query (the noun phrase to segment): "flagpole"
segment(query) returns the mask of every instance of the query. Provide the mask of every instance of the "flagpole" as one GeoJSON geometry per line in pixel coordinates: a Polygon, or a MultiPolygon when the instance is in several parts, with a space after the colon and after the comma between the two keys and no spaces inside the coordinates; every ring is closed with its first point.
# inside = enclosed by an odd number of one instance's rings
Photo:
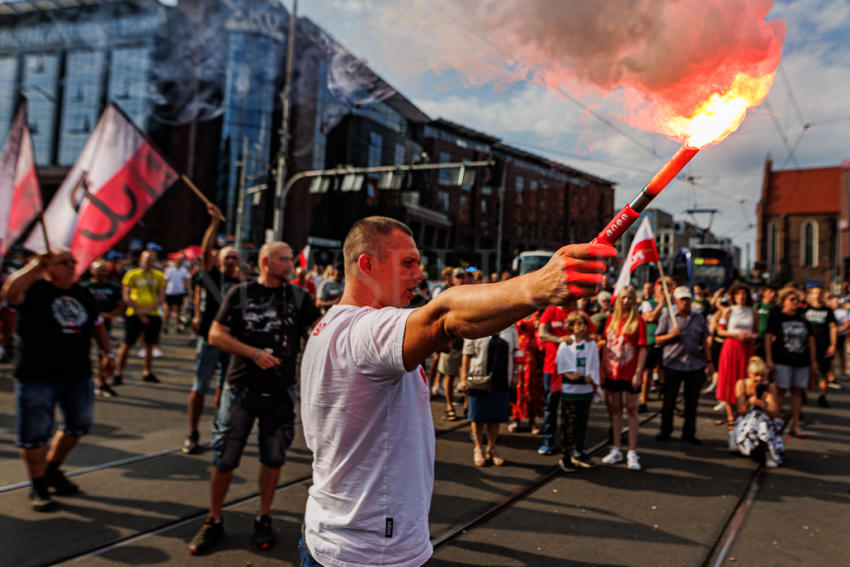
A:
{"type": "Polygon", "coordinates": [[[44,239],[47,252],[49,254],[51,253],[51,249],[48,237],[46,226],[44,219],[43,210],[39,214],[39,219],[42,230],[43,237],[44,239]]]}
{"type": "Polygon", "coordinates": [[[662,265],[660,261],[656,262],[659,272],[663,290],[666,300],[673,326],[678,328],[678,323],[674,315],[673,305],[670,293],[667,284],[666,277],[663,270],[662,265]]]}
{"type": "MultiPolygon", "coordinates": [[[[186,174],[181,174],[181,179],[202,201],[208,206],[214,206],[213,204],[194,183],[190,180],[186,174]]],[[[226,220],[224,216],[220,214],[220,220],[222,221],[226,220]]]]}

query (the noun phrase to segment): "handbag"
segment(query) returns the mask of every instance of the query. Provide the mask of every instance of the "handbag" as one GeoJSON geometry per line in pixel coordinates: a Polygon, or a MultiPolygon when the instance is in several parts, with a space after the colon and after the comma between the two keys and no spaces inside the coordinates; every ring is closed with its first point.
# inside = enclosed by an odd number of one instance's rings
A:
{"type": "Polygon", "coordinates": [[[474,376],[470,375],[466,377],[467,390],[478,392],[489,392],[492,388],[492,374],[474,376]]]}

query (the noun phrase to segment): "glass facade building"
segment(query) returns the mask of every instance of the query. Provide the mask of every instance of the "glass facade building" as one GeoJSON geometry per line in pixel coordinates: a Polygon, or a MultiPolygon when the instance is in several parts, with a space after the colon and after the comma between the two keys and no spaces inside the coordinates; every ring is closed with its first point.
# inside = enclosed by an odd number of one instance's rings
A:
{"type": "Polygon", "coordinates": [[[149,84],[150,55],[155,36],[168,11],[156,2],[137,2],[123,10],[115,4],[102,12],[87,2],[88,12],[68,0],[69,10],[34,10],[30,3],[22,2],[19,10],[33,10],[0,22],[0,135],[5,138],[14,113],[18,94],[27,97],[28,114],[37,165],[68,167],[73,164],[86,142],[107,102],[116,101],[142,130],[146,128],[151,108],[149,84]]]}

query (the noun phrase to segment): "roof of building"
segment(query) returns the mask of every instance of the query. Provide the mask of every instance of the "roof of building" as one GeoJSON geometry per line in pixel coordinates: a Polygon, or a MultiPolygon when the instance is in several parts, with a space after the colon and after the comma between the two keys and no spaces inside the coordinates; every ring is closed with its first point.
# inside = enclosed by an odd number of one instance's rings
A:
{"type": "Polygon", "coordinates": [[[431,126],[453,131],[458,134],[470,139],[482,142],[488,144],[493,144],[498,143],[500,139],[487,134],[448,120],[444,118],[438,118],[430,123],[431,126]]]}
{"type": "Polygon", "coordinates": [[[833,213],[838,214],[840,210],[840,186],[842,172],[847,171],[839,167],[819,168],[780,171],[770,171],[769,183],[764,211],[765,214],[814,214],[833,213]]]}
{"type": "Polygon", "coordinates": [[[526,151],[502,142],[493,146],[496,150],[515,157],[521,159],[544,166],[563,173],[577,177],[592,183],[613,187],[616,183],[570,167],[566,165],[526,151]]]}

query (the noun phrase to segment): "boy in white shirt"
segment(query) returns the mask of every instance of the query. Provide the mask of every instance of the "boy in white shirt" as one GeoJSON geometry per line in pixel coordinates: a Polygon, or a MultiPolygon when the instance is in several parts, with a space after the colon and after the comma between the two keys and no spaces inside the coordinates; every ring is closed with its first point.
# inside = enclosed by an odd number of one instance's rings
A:
{"type": "Polygon", "coordinates": [[[563,472],[576,472],[576,467],[589,468],[594,465],[585,451],[585,439],[590,408],[594,393],[599,387],[599,355],[595,341],[586,339],[589,321],[585,313],[577,310],[570,313],[565,324],[567,331],[572,333],[573,339],[569,344],[562,342],[559,346],[556,359],[556,369],[562,380],[561,398],[562,410],[562,442],[563,454],[558,463],[563,472]]]}

